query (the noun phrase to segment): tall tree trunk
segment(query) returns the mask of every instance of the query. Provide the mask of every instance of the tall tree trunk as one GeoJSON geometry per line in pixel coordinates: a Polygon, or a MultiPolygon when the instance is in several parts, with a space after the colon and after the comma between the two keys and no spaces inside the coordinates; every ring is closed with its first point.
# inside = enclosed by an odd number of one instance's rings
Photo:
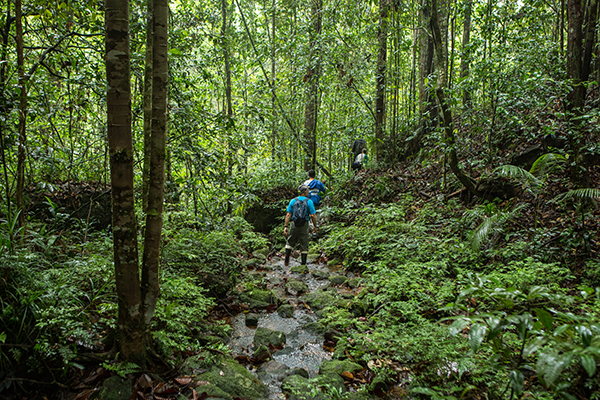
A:
{"type": "MultiPolygon", "coordinates": [[[[6,159],[6,147],[4,137],[4,118],[0,118],[0,142],[2,163],[5,188],[6,203],[9,221],[10,223],[13,217],[12,212],[12,204],[10,192],[10,185],[8,175],[8,167],[6,159]]],[[[0,96],[4,99],[6,84],[6,71],[8,55],[8,46],[0,46],[0,91],[1,89],[0,96]]],[[[11,2],[6,2],[6,16],[4,28],[1,33],[3,43],[8,43],[10,35],[12,21],[11,14],[11,2]]],[[[8,106],[3,102],[0,106],[0,111],[1,115],[8,115],[8,106]]],[[[12,234],[10,237],[11,244],[13,240],[12,234]]]]}
{"type": "Polygon", "coordinates": [[[375,109],[375,156],[378,162],[383,163],[386,157],[385,150],[386,146],[385,129],[386,104],[385,99],[386,89],[387,45],[388,19],[388,0],[379,0],[378,54],[377,61],[376,84],[375,109]]]}
{"type": "Polygon", "coordinates": [[[168,73],[168,17],[169,13],[168,0],[154,0],[153,25],[153,86],[151,152],[150,175],[150,183],[148,199],[148,211],[146,215],[146,232],[144,244],[142,278],[142,291],[145,322],[148,324],[154,314],[159,294],[159,268],[164,192],[166,147],[166,116],[168,73]]]}
{"type": "Polygon", "coordinates": [[[463,107],[467,110],[471,108],[471,94],[467,87],[466,80],[469,75],[471,54],[470,47],[471,20],[472,8],[472,0],[465,0],[464,7],[464,20],[463,25],[462,48],[460,75],[463,88],[463,107]]]}
{"type": "Polygon", "coordinates": [[[24,47],[23,38],[22,19],[21,0],[15,0],[15,18],[16,36],[17,58],[17,66],[18,72],[20,93],[19,100],[19,122],[18,126],[19,136],[17,171],[16,204],[19,214],[18,216],[19,226],[24,227],[25,219],[24,198],[23,200],[26,153],[26,128],[27,98],[26,83],[24,62],[23,45],[24,47]]]}
{"type": "Polygon", "coordinates": [[[148,196],[150,177],[150,168],[151,146],[150,141],[152,125],[152,91],[153,69],[153,56],[152,52],[153,44],[153,24],[152,20],[153,0],[147,0],[146,35],[145,64],[144,86],[143,99],[143,105],[144,119],[143,124],[144,152],[142,172],[142,209],[144,213],[147,212],[148,204],[148,196]]]}
{"type": "Polygon", "coordinates": [[[272,29],[271,40],[271,95],[272,131],[272,148],[271,155],[272,161],[275,161],[276,157],[277,129],[276,95],[275,91],[276,83],[276,70],[275,47],[276,21],[276,0],[273,0],[271,10],[271,25],[272,29]]]}
{"type": "Polygon", "coordinates": [[[107,89],[107,130],[110,156],[111,176],[111,191],[113,208],[112,217],[115,276],[118,300],[118,315],[117,324],[119,349],[123,358],[139,365],[145,365],[147,357],[146,350],[146,326],[143,316],[138,266],[137,226],[134,202],[133,164],[134,160],[132,141],[131,118],[129,7],[129,0],[107,0],[105,7],[105,30],[107,89]]]}
{"type": "MultiPolygon", "coordinates": [[[[456,149],[456,142],[451,111],[445,98],[446,82],[446,76],[442,73],[438,73],[436,87],[436,96],[442,112],[442,122],[445,134],[445,140],[449,148],[449,164],[453,172],[459,181],[473,194],[477,194],[476,181],[464,173],[459,165],[456,149]]],[[[439,24],[437,0],[431,0],[431,29],[434,45],[436,62],[436,66],[443,71],[447,62],[444,55],[448,53],[444,52],[442,36],[439,24]]]]}
{"type": "Polygon", "coordinates": [[[308,68],[305,79],[308,84],[307,97],[305,109],[305,122],[304,126],[305,134],[305,144],[308,151],[304,161],[304,169],[307,171],[311,169],[315,169],[316,161],[316,133],[319,102],[319,81],[321,70],[320,59],[321,55],[318,43],[319,42],[322,28],[322,0],[311,0],[311,21],[309,51],[309,59],[308,68]]]}
{"type": "Polygon", "coordinates": [[[589,173],[580,154],[581,149],[586,145],[586,137],[580,132],[583,128],[579,117],[583,111],[586,95],[586,83],[591,70],[591,55],[595,46],[596,32],[598,21],[598,7],[597,0],[588,0],[584,2],[586,6],[582,11],[581,0],[567,0],[567,19],[568,27],[566,61],[566,68],[567,78],[571,80],[572,90],[567,95],[565,106],[575,133],[569,135],[570,148],[573,152],[575,162],[575,166],[572,170],[572,179],[581,186],[585,187],[589,186],[589,173]]]}

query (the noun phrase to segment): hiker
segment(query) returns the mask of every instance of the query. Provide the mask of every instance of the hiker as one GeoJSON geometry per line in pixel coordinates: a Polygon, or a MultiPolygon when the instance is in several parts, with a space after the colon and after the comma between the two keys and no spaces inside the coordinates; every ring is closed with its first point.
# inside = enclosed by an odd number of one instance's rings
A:
{"type": "Polygon", "coordinates": [[[326,191],[325,185],[319,180],[315,178],[316,175],[314,170],[310,169],[308,172],[309,179],[302,184],[309,187],[309,198],[313,203],[316,209],[318,208],[322,199],[322,195],[324,195],[326,191]]]}
{"type": "Polygon", "coordinates": [[[363,168],[368,160],[367,152],[366,148],[364,149],[363,149],[361,153],[356,156],[355,160],[352,164],[352,169],[356,171],[358,171],[363,168]]]}
{"type": "Polygon", "coordinates": [[[317,229],[314,203],[308,198],[309,194],[309,186],[302,184],[298,189],[299,196],[291,200],[286,210],[286,215],[284,225],[284,235],[286,238],[286,249],[284,265],[289,265],[289,261],[292,250],[298,243],[301,251],[301,264],[306,266],[309,242],[309,219],[312,220],[314,233],[317,229]],[[290,230],[288,232],[288,226],[291,222],[290,230]]]}
{"type": "Polygon", "coordinates": [[[363,150],[366,149],[366,141],[363,139],[356,139],[353,144],[352,149],[352,161],[356,159],[357,156],[362,153],[363,150]]]}

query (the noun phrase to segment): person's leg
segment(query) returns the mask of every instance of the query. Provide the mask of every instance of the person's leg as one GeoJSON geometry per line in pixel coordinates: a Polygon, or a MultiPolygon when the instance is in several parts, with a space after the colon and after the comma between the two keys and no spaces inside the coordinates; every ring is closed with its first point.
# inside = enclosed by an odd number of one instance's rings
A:
{"type": "Polygon", "coordinates": [[[299,238],[298,236],[301,253],[301,263],[302,265],[306,265],[308,251],[309,245],[309,224],[305,224],[304,226],[299,229],[299,238]]]}
{"type": "Polygon", "coordinates": [[[286,245],[285,247],[286,251],[284,265],[289,265],[290,256],[299,239],[299,231],[301,228],[296,227],[293,221],[290,224],[290,231],[288,236],[286,239],[286,245]]]}

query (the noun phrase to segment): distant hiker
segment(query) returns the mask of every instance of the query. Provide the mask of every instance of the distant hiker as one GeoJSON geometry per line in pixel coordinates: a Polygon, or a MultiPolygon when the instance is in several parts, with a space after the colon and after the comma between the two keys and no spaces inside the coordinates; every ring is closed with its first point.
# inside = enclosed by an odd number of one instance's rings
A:
{"type": "Polygon", "coordinates": [[[309,179],[302,184],[309,187],[309,198],[313,203],[316,209],[318,207],[322,199],[322,195],[324,195],[326,191],[325,185],[319,180],[315,178],[316,175],[314,170],[310,169],[308,172],[309,179]]]}
{"type": "Polygon", "coordinates": [[[352,155],[352,160],[355,160],[358,155],[362,153],[365,148],[366,150],[366,141],[363,139],[356,139],[353,144],[352,149],[353,157],[352,155]]]}
{"type": "Polygon", "coordinates": [[[358,171],[363,168],[366,164],[368,160],[367,152],[366,148],[364,149],[363,149],[361,153],[356,156],[355,160],[352,164],[352,169],[358,171]]]}
{"type": "Polygon", "coordinates": [[[291,200],[286,210],[286,215],[284,225],[284,234],[286,241],[285,266],[289,265],[289,261],[291,253],[295,246],[299,244],[301,255],[301,261],[302,265],[306,265],[309,243],[309,223],[307,223],[310,219],[314,225],[313,232],[317,229],[314,203],[308,198],[309,194],[309,186],[302,184],[298,189],[299,196],[291,200]],[[288,232],[288,226],[291,222],[290,230],[288,232]]]}

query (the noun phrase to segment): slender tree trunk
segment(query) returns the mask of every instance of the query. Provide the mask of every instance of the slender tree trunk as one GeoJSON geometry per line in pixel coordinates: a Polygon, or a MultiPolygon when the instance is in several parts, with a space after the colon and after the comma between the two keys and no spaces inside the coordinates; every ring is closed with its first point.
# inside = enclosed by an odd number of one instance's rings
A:
{"type": "Polygon", "coordinates": [[[148,211],[146,215],[146,232],[144,244],[142,278],[142,293],[144,304],[144,312],[145,322],[149,323],[155,311],[159,293],[159,267],[164,195],[166,145],[166,117],[168,70],[168,17],[169,13],[168,0],[154,0],[153,25],[153,72],[152,130],[151,145],[150,181],[148,200],[148,211]]]}
{"type": "Polygon", "coordinates": [[[316,161],[316,133],[319,102],[319,82],[321,70],[321,55],[318,42],[319,42],[322,28],[322,0],[311,0],[311,21],[309,51],[309,64],[305,79],[308,84],[307,98],[305,109],[305,122],[304,126],[305,132],[305,142],[308,152],[304,160],[304,169],[307,171],[311,169],[315,169],[316,161]]]}
{"type": "MultiPolygon", "coordinates": [[[[449,164],[453,172],[459,181],[473,194],[477,194],[476,181],[465,174],[460,167],[456,151],[456,143],[451,110],[445,98],[445,92],[447,84],[445,74],[440,73],[437,75],[436,94],[442,113],[442,119],[445,135],[445,140],[449,148],[449,164]]],[[[434,47],[435,51],[436,65],[439,68],[445,67],[447,62],[443,46],[442,36],[439,24],[437,5],[437,0],[432,0],[431,9],[431,30],[433,37],[434,47]]]]}
{"type": "Polygon", "coordinates": [[[463,29],[462,44],[461,67],[461,71],[460,75],[463,88],[463,107],[468,110],[472,107],[471,100],[471,94],[467,87],[467,83],[465,82],[469,75],[471,53],[470,48],[471,19],[472,9],[472,0],[465,0],[464,7],[464,18],[463,29]]]}
{"type": "MultiPolygon", "coordinates": [[[[13,217],[12,212],[12,204],[10,192],[10,185],[8,175],[8,167],[6,159],[6,147],[4,139],[4,118],[0,118],[0,141],[3,172],[4,176],[6,203],[9,221],[10,223],[13,217]]],[[[0,61],[0,88],[2,97],[5,97],[4,91],[7,86],[6,83],[6,71],[8,55],[8,46],[0,46],[0,52],[1,56],[0,61]]],[[[6,12],[4,30],[1,32],[3,43],[8,43],[10,35],[12,21],[11,12],[11,2],[6,2],[6,12]]],[[[9,109],[5,103],[0,106],[0,111],[1,115],[7,115],[9,109]]],[[[12,234],[10,237],[11,244],[13,240],[12,234]]]]}
{"type": "Polygon", "coordinates": [[[143,124],[144,152],[142,172],[142,209],[144,213],[147,212],[148,204],[148,195],[150,178],[149,175],[150,168],[151,146],[150,141],[152,125],[152,91],[153,69],[153,56],[152,52],[153,44],[153,24],[152,20],[153,0],[147,0],[146,35],[145,64],[144,86],[143,99],[143,105],[144,119],[143,124]]]}
{"type": "Polygon", "coordinates": [[[221,36],[221,40],[223,51],[225,74],[226,82],[225,86],[226,102],[226,114],[230,119],[233,115],[232,98],[231,75],[229,57],[229,49],[227,35],[227,0],[222,0],[221,3],[222,19],[221,36]]]}
{"type": "Polygon", "coordinates": [[[386,92],[387,43],[388,21],[388,8],[387,0],[379,0],[378,54],[377,61],[376,84],[375,109],[375,157],[379,163],[383,163],[386,157],[385,150],[387,143],[385,136],[385,128],[386,106],[385,98],[386,92]]]}
{"type": "Polygon", "coordinates": [[[23,49],[23,38],[21,0],[15,0],[15,24],[16,30],[17,64],[20,91],[19,100],[19,125],[18,123],[19,138],[17,172],[16,205],[19,212],[18,218],[19,226],[24,227],[25,223],[25,212],[23,195],[24,189],[25,168],[26,154],[26,125],[27,103],[27,96],[23,49]]]}
{"type": "Polygon", "coordinates": [[[134,202],[133,164],[134,160],[132,141],[131,122],[130,58],[129,33],[129,0],[107,0],[105,7],[106,37],[107,109],[107,130],[109,145],[111,173],[111,191],[113,208],[112,217],[115,274],[118,300],[118,317],[117,324],[120,353],[124,359],[144,366],[147,358],[146,349],[146,326],[143,316],[139,275],[137,236],[137,226],[134,202]]]}

